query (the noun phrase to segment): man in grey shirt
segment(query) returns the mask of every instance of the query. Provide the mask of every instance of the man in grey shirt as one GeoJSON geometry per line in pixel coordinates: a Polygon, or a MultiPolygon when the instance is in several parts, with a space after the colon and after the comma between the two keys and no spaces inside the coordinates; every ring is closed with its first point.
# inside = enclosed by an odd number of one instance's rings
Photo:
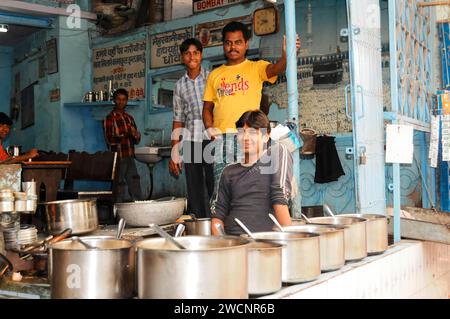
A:
{"type": "Polygon", "coordinates": [[[292,189],[293,171],[293,160],[291,155],[284,145],[272,142],[269,143],[270,126],[269,121],[264,113],[260,111],[248,111],[235,123],[238,130],[238,140],[244,156],[241,163],[232,164],[227,166],[221,175],[218,190],[212,202],[211,210],[212,216],[212,233],[217,234],[215,224],[219,222],[224,228],[226,233],[230,235],[239,235],[243,233],[242,229],[235,223],[234,218],[240,219],[252,232],[271,231],[274,225],[268,215],[274,212],[277,219],[282,226],[289,226],[291,222],[288,206],[292,189]]]}

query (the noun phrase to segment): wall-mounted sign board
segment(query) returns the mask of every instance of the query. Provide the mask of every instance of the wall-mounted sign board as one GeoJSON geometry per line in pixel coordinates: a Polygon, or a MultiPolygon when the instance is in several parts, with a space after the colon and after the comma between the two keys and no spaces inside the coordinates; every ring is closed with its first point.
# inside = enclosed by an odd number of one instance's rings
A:
{"type": "Polygon", "coordinates": [[[205,11],[218,8],[223,7],[230,5],[241,3],[249,2],[249,0],[193,0],[193,12],[196,13],[205,11]]]}
{"type": "Polygon", "coordinates": [[[105,48],[93,49],[93,91],[108,91],[109,80],[113,80],[113,89],[122,88],[126,89],[129,94],[129,99],[140,99],[144,98],[145,92],[146,60],[146,41],[130,42],[105,48]]]}
{"type": "Polygon", "coordinates": [[[199,39],[203,46],[204,47],[219,46],[223,44],[222,37],[222,30],[225,25],[233,21],[237,21],[242,23],[247,26],[250,35],[252,32],[252,18],[251,14],[246,16],[237,17],[224,20],[217,21],[199,24],[196,25],[195,30],[195,38],[199,39]]]}
{"type": "Polygon", "coordinates": [[[188,27],[179,29],[150,36],[150,68],[158,68],[170,66],[179,64],[181,61],[179,47],[182,42],[186,39],[193,37],[192,27],[188,27]]]}

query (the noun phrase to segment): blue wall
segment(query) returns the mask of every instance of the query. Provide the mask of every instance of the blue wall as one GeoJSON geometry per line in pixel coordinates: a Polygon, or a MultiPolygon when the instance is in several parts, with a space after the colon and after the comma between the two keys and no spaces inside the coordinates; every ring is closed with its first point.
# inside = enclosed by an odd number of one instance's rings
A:
{"type": "Polygon", "coordinates": [[[11,72],[13,61],[13,48],[0,46],[0,90],[3,98],[0,104],[0,112],[3,112],[9,115],[10,114],[11,84],[11,72]]]}

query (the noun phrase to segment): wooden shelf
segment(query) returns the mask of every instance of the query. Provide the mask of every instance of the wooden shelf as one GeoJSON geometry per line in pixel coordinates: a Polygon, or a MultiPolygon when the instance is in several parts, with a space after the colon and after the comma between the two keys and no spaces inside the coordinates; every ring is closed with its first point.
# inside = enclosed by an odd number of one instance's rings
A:
{"type": "MultiPolygon", "coordinates": [[[[69,107],[110,107],[114,106],[113,102],[111,101],[100,101],[98,102],[79,102],[65,103],[64,106],[69,107]]],[[[134,101],[129,101],[126,107],[130,107],[139,106],[141,102],[141,100],[138,100],[134,101]]]]}

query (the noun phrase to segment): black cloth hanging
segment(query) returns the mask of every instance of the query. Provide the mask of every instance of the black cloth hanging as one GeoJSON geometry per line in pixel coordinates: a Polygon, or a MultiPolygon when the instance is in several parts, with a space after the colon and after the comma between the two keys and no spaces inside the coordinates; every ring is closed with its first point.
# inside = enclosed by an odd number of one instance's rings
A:
{"type": "Polygon", "coordinates": [[[344,171],[341,164],[335,144],[335,136],[318,136],[316,142],[316,146],[315,150],[316,154],[316,169],[314,181],[317,183],[326,183],[330,182],[337,181],[340,176],[345,175],[344,171]]]}

